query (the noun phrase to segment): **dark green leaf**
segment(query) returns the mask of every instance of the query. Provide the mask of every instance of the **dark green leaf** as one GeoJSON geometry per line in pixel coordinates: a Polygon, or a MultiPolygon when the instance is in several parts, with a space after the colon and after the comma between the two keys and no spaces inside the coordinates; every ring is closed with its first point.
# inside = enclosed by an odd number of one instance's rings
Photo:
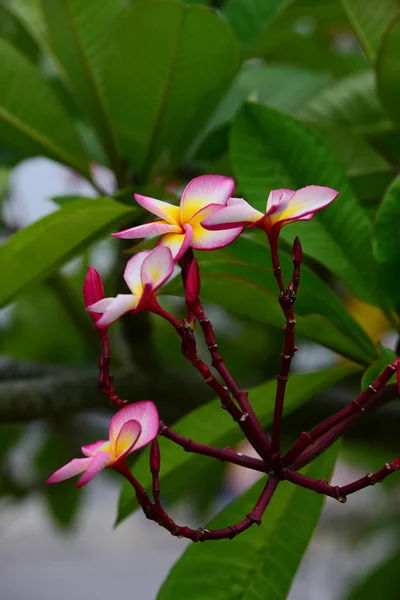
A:
{"type": "Polygon", "coordinates": [[[36,67],[6,41],[0,39],[0,58],[2,66],[0,70],[0,139],[11,146],[21,150],[27,155],[45,155],[74,168],[85,176],[89,176],[89,169],[86,156],[73,124],[51,90],[42,79],[36,67]]]}
{"type": "Polygon", "coordinates": [[[99,4],[98,0],[40,0],[50,45],[62,69],[62,74],[78,105],[93,125],[104,143],[105,149],[109,153],[113,168],[117,169],[117,152],[113,132],[111,128],[104,100],[102,77],[103,60],[108,47],[110,34],[116,22],[128,5],[128,0],[102,0],[99,4]]]}
{"type": "Polygon", "coordinates": [[[0,249],[0,260],[2,267],[2,271],[0,295],[0,307],[9,302],[22,290],[27,286],[44,278],[96,238],[110,231],[134,213],[134,209],[104,198],[84,199],[72,201],[63,208],[43,218],[24,229],[14,234],[0,249]]]}
{"type": "Polygon", "coordinates": [[[40,55],[40,50],[36,42],[30,33],[25,27],[23,21],[22,23],[18,16],[13,14],[12,10],[5,6],[0,6],[0,37],[7,40],[21,52],[31,61],[35,64],[38,60],[40,55]]]}
{"type": "Polygon", "coordinates": [[[376,58],[381,38],[392,19],[399,15],[400,11],[400,3],[396,0],[379,0],[379,3],[374,0],[342,0],[342,3],[347,12],[350,21],[369,59],[374,62],[376,58]]]}
{"type": "Polygon", "coordinates": [[[375,267],[371,246],[371,223],[353,195],[343,171],[329,149],[316,134],[292,118],[276,111],[256,104],[246,104],[240,112],[234,122],[231,139],[231,160],[237,178],[247,200],[260,210],[265,210],[266,201],[270,190],[280,188],[297,189],[310,184],[332,187],[340,192],[340,196],[327,208],[317,213],[311,222],[291,224],[282,230],[283,237],[291,242],[296,234],[301,238],[304,252],[317,259],[343,280],[354,292],[370,302],[382,305],[384,301],[378,287],[371,283],[376,280],[375,267]]]}
{"type": "Polygon", "coordinates": [[[351,590],[345,600],[375,600],[379,598],[386,600],[398,600],[400,580],[400,552],[398,550],[374,569],[368,571],[366,576],[351,590]]]}
{"type": "MultiPolygon", "coordinates": [[[[178,598],[191,598],[191,600],[204,600],[213,597],[223,600],[238,598],[245,600],[258,600],[262,598],[274,598],[274,600],[283,600],[287,597],[292,581],[318,521],[323,505],[323,498],[314,493],[285,482],[280,484],[266,512],[261,526],[252,528],[232,540],[226,540],[213,544],[192,544],[173,568],[162,586],[157,598],[159,600],[172,600],[178,598]]],[[[266,481],[258,483],[240,497],[234,501],[207,525],[207,529],[220,528],[239,521],[250,511],[266,481]]],[[[336,446],[321,456],[306,471],[307,475],[317,478],[329,478],[332,473],[337,454],[336,446]]]]}
{"type": "MultiPolygon", "coordinates": [[[[390,116],[397,125],[400,125],[400,107],[399,103],[400,85],[400,64],[399,60],[400,46],[400,18],[396,18],[391,24],[384,37],[380,48],[377,65],[377,82],[378,92],[382,103],[390,116]]],[[[399,14],[400,12],[400,2],[399,4],[399,14]]]]}
{"type": "MultiPolygon", "coordinates": [[[[180,433],[197,441],[217,447],[223,447],[236,444],[242,439],[243,433],[221,408],[219,399],[213,401],[184,416],[175,427],[180,433]]],[[[186,484],[189,488],[198,471],[205,468],[209,459],[197,455],[185,453],[181,448],[161,437],[159,441],[162,455],[161,486],[163,496],[170,500],[174,499],[175,490],[186,484]]],[[[337,383],[349,375],[358,371],[358,367],[342,365],[317,372],[291,376],[288,385],[285,406],[286,415],[299,406],[310,400],[326,389],[337,383]]],[[[272,421],[276,382],[272,380],[249,391],[249,399],[261,423],[267,427],[272,421]]],[[[137,503],[130,485],[126,483],[123,487],[118,510],[117,523],[121,522],[137,508],[137,503]]],[[[147,452],[136,463],[133,470],[135,475],[143,485],[148,486],[151,481],[147,452]]]]}
{"type": "Polygon", "coordinates": [[[214,110],[229,86],[239,66],[239,51],[237,42],[229,28],[219,15],[202,6],[194,5],[185,6],[172,0],[150,0],[134,5],[131,11],[124,16],[111,38],[105,72],[105,93],[110,106],[112,123],[123,155],[131,160],[134,168],[138,173],[147,174],[157,160],[162,158],[173,163],[180,159],[214,110]]]}
{"type": "Polygon", "coordinates": [[[227,0],[223,9],[223,15],[230,25],[235,33],[242,43],[247,50],[270,26],[281,12],[290,4],[292,0],[270,0],[267,2],[264,0],[227,0]]]}

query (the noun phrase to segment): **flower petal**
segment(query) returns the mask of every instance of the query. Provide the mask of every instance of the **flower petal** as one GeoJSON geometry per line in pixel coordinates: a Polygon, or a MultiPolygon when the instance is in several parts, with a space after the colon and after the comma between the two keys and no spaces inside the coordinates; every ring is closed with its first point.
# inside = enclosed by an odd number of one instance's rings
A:
{"type": "Polygon", "coordinates": [[[161,245],[155,248],[144,260],[141,269],[141,279],[143,287],[147,283],[152,283],[152,289],[155,290],[163,284],[171,275],[174,269],[174,263],[171,251],[169,247],[161,245]]]}
{"type": "Polygon", "coordinates": [[[231,243],[242,233],[244,226],[236,227],[232,227],[226,230],[210,231],[204,228],[199,224],[193,228],[193,235],[191,243],[192,248],[200,250],[211,250],[224,247],[231,243]]]}
{"type": "Polygon", "coordinates": [[[135,449],[142,447],[154,439],[157,435],[159,427],[159,418],[157,409],[153,401],[145,400],[128,405],[115,414],[111,420],[110,425],[109,438],[113,447],[115,447],[118,436],[123,426],[129,421],[133,420],[138,421],[142,429],[139,437],[135,445],[135,449]]]}
{"type": "Polygon", "coordinates": [[[180,224],[180,207],[169,203],[144,196],[138,194],[134,194],[135,200],[145,209],[171,224],[180,224]]]}
{"type": "Polygon", "coordinates": [[[91,462],[91,458],[83,458],[79,459],[74,459],[69,462],[65,465],[56,471],[47,479],[46,483],[53,484],[70,478],[81,473],[86,470],[89,466],[91,462]]]}
{"type": "Polygon", "coordinates": [[[228,205],[218,210],[201,222],[202,227],[208,230],[214,231],[219,230],[230,229],[234,226],[244,226],[245,224],[255,222],[264,216],[261,212],[255,209],[243,199],[233,198],[228,201],[228,205]]]}
{"type": "Polygon", "coordinates": [[[88,306],[86,310],[91,313],[103,314],[112,303],[114,299],[114,297],[110,297],[108,298],[104,298],[93,304],[88,306]]]}
{"type": "Polygon", "coordinates": [[[81,448],[82,453],[87,457],[92,457],[98,452],[102,450],[107,450],[107,452],[110,448],[106,446],[110,444],[108,440],[101,440],[96,442],[84,445],[81,448]]]}
{"type": "Polygon", "coordinates": [[[141,277],[141,271],[144,260],[149,256],[152,251],[150,250],[143,250],[134,255],[133,257],[128,260],[124,273],[124,278],[126,283],[130,289],[132,293],[138,296],[141,296],[143,289],[141,277]]]}
{"type": "Polygon", "coordinates": [[[106,467],[110,465],[114,462],[113,457],[111,453],[106,451],[99,451],[94,457],[90,459],[90,464],[86,471],[79,480],[76,486],[78,489],[90,481],[100,472],[106,467]]]}
{"type": "Polygon", "coordinates": [[[282,188],[283,189],[272,190],[268,197],[266,209],[266,213],[274,213],[281,208],[285,208],[288,204],[289,200],[292,198],[296,191],[290,189],[282,188]]]}
{"type": "Polygon", "coordinates": [[[103,314],[103,315],[97,322],[97,326],[108,326],[114,322],[126,313],[135,309],[139,301],[138,297],[132,294],[118,294],[109,305],[103,314]]]}
{"type": "Polygon", "coordinates": [[[277,213],[271,216],[272,223],[279,221],[283,221],[303,219],[305,217],[323,208],[329,204],[338,196],[339,192],[330,188],[319,186],[311,185],[297,190],[290,199],[286,208],[283,212],[278,211],[277,213]]]}
{"type": "Polygon", "coordinates": [[[119,459],[123,458],[133,451],[135,445],[140,435],[142,428],[140,424],[137,420],[130,420],[123,425],[119,433],[115,443],[115,448],[113,449],[115,456],[119,459]]]}
{"type": "Polygon", "coordinates": [[[165,221],[156,221],[149,223],[124,230],[111,235],[118,238],[126,239],[149,238],[155,237],[166,233],[181,232],[181,227],[175,224],[166,223],[165,221]]]}
{"type": "Polygon", "coordinates": [[[179,260],[190,246],[193,233],[193,229],[190,224],[185,224],[185,234],[167,234],[163,236],[159,239],[158,245],[167,246],[171,250],[173,258],[176,262],[179,260]]]}
{"type": "Polygon", "coordinates": [[[219,175],[204,175],[195,178],[187,185],[183,193],[180,205],[181,209],[181,223],[184,224],[190,221],[193,215],[203,208],[211,204],[225,205],[232,194],[234,190],[235,184],[232,178],[219,175]]]}

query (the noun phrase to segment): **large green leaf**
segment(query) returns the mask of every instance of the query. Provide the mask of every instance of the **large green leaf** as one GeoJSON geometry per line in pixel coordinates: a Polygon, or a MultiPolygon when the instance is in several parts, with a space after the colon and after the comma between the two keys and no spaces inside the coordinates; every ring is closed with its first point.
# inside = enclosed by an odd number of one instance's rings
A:
{"type": "Polygon", "coordinates": [[[49,273],[57,268],[96,238],[110,231],[133,214],[134,209],[108,199],[98,198],[75,200],[62,208],[14,234],[0,249],[1,278],[0,299],[0,306],[6,304],[28,285],[44,279],[49,273]]]}
{"type": "Polygon", "coordinates": [[[18,15],[14,15],[12,11],[3,4],[0,8],[0,36],[7,40],[29,59],[31,61],[35,63],[37,62],[40,55],[40,50],[36,42],[30,33],[25,27],[24,23],[20,19],[18,15]]]}
{"type": "Polygon", "coordinates": [[[6,41],[0,39],[0,140],[23,151],[27,155],[46,155],[75,169],[86,176],[88,175],[88,164],[86,156],[79,138],[70,119],[51,90],[42,79],[36,67],[6,41]]]}
{"type": "Polygon", "coordinates": [[[157,160],[161,158],[174,163],[180,159],[214,110],[229,86],[239,66],[239,50],[237,41],[227,25],[220,16],[206,8],[198,5],[185,6],[172,0],[149,0],[144,3],[138,3],[125,15],[111,37],[105,71],[105,92],[111,111],[110,117],[123,155],[131,160],[134,168],[140,174],[147,174],[157,160]]]}
{"type": "Polygon", "coordinates": [[[371,61],[375,61],[377,54],[381,38],[383,34],[394,17],[400,15],[400,4],[398,0],[379,0],[379,3],[374,0],[342,0],[342,3],[349,17],[351,23],[362,44],[367,55],[371,61]]]}
{"type": "MultiPolygon", "coordinates": [[[[233,540],[226,540],[215,543],[192,544],[171,570],[157,597],[158,600],[174,600],[178,598],[191,598],[191,600],[206,600],[211,597],[221,600],[231,600],[236,597],[245,600],[259,600],[260,598],[282,600],[286,598],[302,557],[308,545],[317,523],[324,503],[324,498],[314,493],[285,482],[280,484],[265,513],[261,527],[253,527],[233,540]]],[[[210,529],[223,527],[241,520],[254,504],[265,482],[258,483],[234,501],[206,526],[210,529]]],[[[338,454],[336,446],[317,459],[314,464],[306,468],[307,475],[317,478],[330,478],[338,454]]]]}
{"type": "Polygon", "coordinates": [[[285,8],[291,4],[292,0],[227,0],[223,9],[223,15],[228,22],[246,50],[263,34],[285,8]]]}
{"type": "Polygon", "coordinates": [[[368,571],[364,577],[350,592],[345,600],[373,600],[380,598],[387,600],[397,600],[399,595],[400,552],[397,550],[374,569],[368,571]]]}
{"type": "Polygon", "coordinates": [[[127,0],[103,0],[99,4],[98,0],[41,0],[41,4],[49,41],[57,61],[60,65],[63,77],[82,112],[87,116],[97,130],[113,163],[112,167],[116,169],[117,152],[114,139],[104,101],[103,92],[102,75],[103,59],[108,47],[108,42],[113,26],[128,4],[127,0]]]}
{"type": "Polygon", "coordinates": [[[380,267],[380,272],[382,280],[388,292],[397,304],[400,302],[400,284],[396,274],[397,274],[400,257],[400,177],[396,177],[388,189],[377,212],[373,232],[373,248],[375,257],[380,267]]]}
{"type": "Polygon", "coordinates": [[[378,288],[373,285],[376,280],[375,267],[371,246],[371,224],[367,216],[354,197],[343,170],[329,149],[315,133],[289,116],[256,104],[246,104],[234,121],[231,139],[231,162],[237,178],[247,200],[259,209],[264,211],[269,190],[280,188],[296,189],[311,184],[328,186],[340,191],[340,196],[327,208],[317,213],[312,222],[291,224],[282,230],[283,237],[291,242],[296,234],[301,238],[304,252],[324,264],[336,275],[344,280],[351,290],[368,301],[378,304],[384,303],[378,288]]]}
{"type": "MultiPolygon", "coordinates": [[[[214,400],[183,417],[174,428],[182,434],[199,442],[219,447],[237,444],[243,437],[241,430],[221,408],[219,400],[214,400]]],[[[208,459],[194,454],[186,453],[179,447],[160,436],[159,440],[162,458],[161,481],[162,495],[173,500],[175,490],[183,485],[189,486],[201,470],[207,469],[208,459]]],[[[290,376],[288,384],[285,405],[285,415],[351,374],[357,372],[358,367],[342,365],[317,372],[290,376]]],[[[249,399],[261,423],[266,426],[272,423],[276,383],[274,379],[249,391],[249,399]]],[[[137,508],[137,502],[130,484],[124,484],[119,503],[117,523],[121,522],[137,508]]],[[[145,487],[151,484],[147,452],[134,465],[134,474],[145,487]]]]}
{"type": "Polygon", "coordinates": [[[400,65],[399,61],[400,47],[400,18],[396,18],[393,22],[385,34],[380,49],[377,66],[377,82],[378,92],[382,102],[389,115],[397,125],[400,125],[400,105],[399,101],[400,87],[400,65]]]}

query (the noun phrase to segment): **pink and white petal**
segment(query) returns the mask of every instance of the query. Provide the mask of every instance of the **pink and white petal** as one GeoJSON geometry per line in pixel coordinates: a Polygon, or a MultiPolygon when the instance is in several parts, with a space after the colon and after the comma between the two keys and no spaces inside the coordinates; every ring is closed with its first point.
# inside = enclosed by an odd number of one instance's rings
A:
{"type": "Polygon", "coordinates": [[[111,444],[115,447],[118,436],[123,426],[129,421],[133,420],[138,421],[142,429],[139,437],[135,445],[135,449],[143,446],[151,441],[156,437],[159,427],[159,418],[157,409],[154,403],[148,400],[144,400],[128,405],[116,413],[111,420],[110,424],[109,437],[111,444]]]}
{"type": "Polygon", "coordinates": [[[108,440],[101,440],[96,442],[84,445],[81,448],[82,453],[87,457],[92,457],[98,452],[102,450],[107,450],[108,452],[109,448],[106,446],[110,444],[108,440]]]}
{"type": "Polygon", "coordinates": [[[185,224],[185,234],[167,234],[163,236],[159,239],[158,246],[167,246],[171,251],[174,261],[178,261],[183,255],[190,246],[193,233],[193,229],[190,224],[185,224]]]}
{"type": "Polygon", "coordinates": [[[132,294],[119,294],[108,307],[101,318],[97,322],[97,326],[108,326],[114,322],[126,313],[135,309],[139,301],[138,297],[132,294]]]}
{"type": "Polygon", "coordinates": [[[202,227],[211,231],[220,231],[234,227],[243,226],[248,223],[255,222],[264,216],[264,214],[254,208],[244,200],[240,199],[235,199],[235,202],[214,212],[213,214],[201,222],[202,227]],[[237,200],[241,200],[241,202],[237,202],[237,200]]]}
{"type": "Polygon", "coordinates": [[[113,297],[108,297],[110,298],[105,298],[93,304],[88,306],[86,309],[88,312],[101,314],[105,312],[109,307],[111,305],[115,298],[113,297]]]}
{"type": "Polygon", "coordinates": [[[138,303],[135,309],[135,312],[137,312],[148,309],[149,308],[148,303],[149,298],[153,293],[153,287],[152,282],[146,282],[143,286],[141,295],[139,296],[138,297],[138,303]]]}
{"type": "Polygon", "coordinates": [[[133,451],[135,445],[140,435],[142,428],[140,424],[137,420],[130,420],[123,425],[120,431],[116,440],[115,447],[113,451],[116,457],[119,459],[123,458],[133,451]]]}
{"type": "Polygon", "coordinates": [[[204,175],[195,178],[187,185],[183,193],[180,205],[181,211],[181,222],[186,223],[200,210],[210,204],[226,205],[234,190],[235,184],[233,178],[219,175],[204,175]]]}
{"type": "Polygon", "coordinates": [[[74,459],[69,462],[65,465],[56,471],[47,479],[46,483],[53,484],[70,478],[81,473],[86,470],[89,466],[91,462],[92,458],[83,458],[79,459],[74,459]]]}
{"type": "Polygon", "coordinates": [[[245,226],[236,227],[224,230],[212,231],[207,230],[199,225],[194,228],[191,246],[193,249],[204,250],[210,250],[222,248],[233,242],[242,232],[245,226]]]}
{"type": "Polygon", "coordinates": [[[130,289],[133,294],[137,295],[141,295],[142,291],[141,271],[143,263],[147,257],[151,254],[152,250],[144,250],[139,252],[129,259],[126,265],[124,273],[124,278],[126,283],[130,289]]]}
{"type": "Polygon", "coordinates": [[[141,272],[141,277],[143,286],[146,283],[151,282],[154,290],[156,289],[169,278],[173,271],[174,267],[174,262],[170,248],[166,246],[160,245],[155,248],[145,259],[142,265],[141,272]]]}
{"type": "Polygon", "coordinates": [[[266,213],[275,213],[280,207],[285,208],[291,197],[295,194],[294,190],[284,188],[280,188],[282,189],[272,190],[269,194],[266,207],[266,213]]]}
{"type": "Polygon", "coordinates": [[[181,227],[179,225],[167,223],[164,221],[156,221],[149,223],[117,232],[111,235],[118,238],[127,239],[151,238],[168,233],[178,232],[181,231],[181,227]]]}
{"type": "Polygon", "coordinates": [[[138,194],[134,194],[135,200],[145,209],[171,224],[180,224],[180,207],[169,203],[144,196],[138,194]]]}
{"type": "Polygon", "coordinates": [[[287,208],[278,216],[279,220],[297,220],[320,210],[328,205],[338,196],[339,192],[330,188],[321,186],[310,185],[300,189],[290,198],[287,208]]]}
{"type": "Polygon", "coordinates": [[[79,480],[76,486],[78,489],[90,481],[99,473],[105,468],[109,466],[114,462],[114,458],[111,452],[103,451],[99,451],[94,457],[90,459],[90,464],[86,471],[79,480]]]}

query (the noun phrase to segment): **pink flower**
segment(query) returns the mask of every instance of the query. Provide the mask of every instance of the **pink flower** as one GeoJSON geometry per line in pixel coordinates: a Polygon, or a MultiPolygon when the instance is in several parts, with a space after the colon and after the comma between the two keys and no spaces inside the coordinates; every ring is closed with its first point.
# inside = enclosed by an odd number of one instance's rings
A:
{"type": "Polygon", "coordinates": [[[189,247],[201,250],[210,250],[223,247],[234,241],[243,230],[243,225],[230,227],[228,231],[207,231],[200,225],[205,218],[226,205],[234,189],[234,182],[233,178],[217,175],[205,175],[194,178],[186,187],[182,195],[180,207],[155,199],[135,194],[136,201],[142,206],[160,218],[159,220],[122,231],[113,235],[120,238],[134,239],[143,237],[150,238],[160,235],[162,236],[158,243],[171,249],[174,259],[179,260],[189,247]]]}
{"type": "Polygon", "coordinates": [[[96,323],[97,328],[108,326],[127,312],[138,312],[149,308],[158,288],[172,276],[178,272],[179,268],[175,267],[170,249],[166,247],[158,247],[153,250],[145,250],[138,253],[129,260],[125,269],[124,278],[132,294],[119,294],[115,297],[104,298],[88,306],[87,310],[92,313],[98,313],[102,315],[96,323]]]}
{"type": "Polygon", "coordinates": [[[209,216],[200,224],[211,231],[229,229],[235,226],[239,226],[261,227],[268,235],[270,240],[277,239],[280,229],[290,222],[302,220],[310,220],[316,212],[329,204],[338,196],[339,192],[327,187],[311,185],[295,191],[287,189],[272,190],[268,198],[265,214],[255,209],[242,199],[236,198],[229,199],[226,206],[219,209],[209,216]]]}
{"type": "MultiPolygon", "coordinates": [[[[100,275],[97,270],[93,267],[89,266],[86,274],[83,286],[83,293],[84,301],[86,308],[105,298],[105,293],[103,283],[100,275]]],[[[101,317],[101,313],[91,312],[91,317],[97,328],[98,322],[101,317]]]]}
{"type": "Polygon", "coordinates": [[[142,401],[127,406],[115,414],[110,423],[109,434],[109,439],[98,441],[81,447],[81,449],[86,458],[74,459],[59,469],[49,477],[46,483],[57,483],[84,472],[76,487],[80,487],[92,480],[100,471],[107,467],[113,467],[117,462],[121,461],[134,451],[148,444],[157,436],[159,427],[159,418],[156,406],[150,401],[142,401]]]}

